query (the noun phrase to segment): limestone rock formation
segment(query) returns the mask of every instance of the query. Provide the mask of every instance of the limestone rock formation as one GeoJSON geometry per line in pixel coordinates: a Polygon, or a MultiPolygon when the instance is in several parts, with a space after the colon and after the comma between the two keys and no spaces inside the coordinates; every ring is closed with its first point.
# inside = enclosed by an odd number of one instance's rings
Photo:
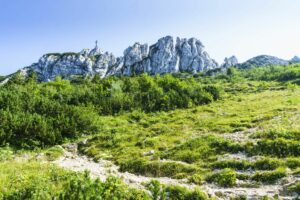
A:
{"type": "Polygon", "coordinates": [[[158,40],[158,42],[150,47],[149,56],[149,60],[145,62],[145,65],[150,74],[157,74],[170,73],[177,72],[179,71],[178,64],[179,60],[178,55],[176,49],[176,44],[173,37],[169,36],[168,36],[158,40]]]}
{"type": "Polygon", "coordinates": [[[148,56],[149,51],[148,44],[144,44],[142,45],[139,43],[135,43],[134,45],[129,47],[124,51],[123,64],[122,74],[125,75],[129,76],[133,74],[132,70],[136,71],[137,72],[141,72],[146,71],[144,68],[145,62],[143,62],[148,56]]]}
{"type": "Polygon", "coordinates": [[[53,80],[56,76],[67,77],[73,75],[83,75],[88,74],[91,72],[93,65],[93,61],[89,58],[79,54],[73,53],[67,53],[65,54],[48,54],[41,57],[38,62],[29,67],[32,70],[36,72],[41,80],[44,81],[53,80]]]}
{"type": "Polygon", "coordinates": [[[177,38],[177,48],[180,59],[180,64],[179,68],[181,72],[203,72],[201,71],[217,68],[218,66],[217,62],[209,57],[208,53],[204,51],[204,46],[200,41],[195,38],[192,38],[188,40],[186,39],[181,39],[177,38]]]}
{"type": "Polygon", "coordinates": [[[140,45],[138,42],[124,51],[124,56],[123,75],[129,75],[143,73],[156,74],[160,74],[182,72],[200,72],[205,70],[212,69],[218,67],[218,65],[214,60],[209,57],[208,53],[204,51],[204,47],[200,41],[194,38],[188,39],[182,39],[178,38],[175,40],[172,36],[167,36],[158,40],[158,42],[148,48],[148,44],[140,45]]]}
{"type": "Polygon", "coordinates": [[[95,46],[92,50],[88,49],[84,49],[78,53],[65,53],[61,54],[55,53],[51,54],[47,54],[41,57],[38,62],[33,64],[25,69],[36,72],[41,81],[46,81],[53,80],[56,76],[60,76],[64,78],[70,78],[71,76],[78,75],[85,76],[98,74],[102,77],[118,75],[130,76],[136,74],[146,73],[154,75],[159,74],[182,72],[187,72],[194,73],[216,68],[218,67],[217,62],[211,58],[205,50],[203,44],[195,38],[187,39],[174,38],[169,35],[158,40],[158,42],[152,45],[136,43],[125,50],[123,57],[116,57],[112,54],[107,52],[104,53],[98,46],[97,40],[95,46]]]}

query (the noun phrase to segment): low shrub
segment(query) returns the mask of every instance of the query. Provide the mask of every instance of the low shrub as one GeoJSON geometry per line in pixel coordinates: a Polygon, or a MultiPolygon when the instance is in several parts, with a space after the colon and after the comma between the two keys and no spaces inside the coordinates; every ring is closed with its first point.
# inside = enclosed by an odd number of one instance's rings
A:
{"type": "Polygon", "coordinates": [[[120,179],[112,177],[108,177],[105,182],[102,182],[98,179],[92,180],[88,174],[83,175],[85,176],[76,176],[71,179],[65,187],[63,192],[58,195],[60,200],[73,200],[96,199],[101,199],[105,200],[118,199],[131,200],[135,199],[146,200],[152,199],[144,192],[140,190],[140,191],[134,189],[130,189],[122,183],[120,179]]]}
{"type": "Polygon", "coordinates": [[[36,200],[44,199],[45,200],[57,199],[64,200],[80,200],[93,199],[110,200],[114,199],[131,200],[151,200],[151,198],[148,194],[141,190],[132,189],[125,185],[119,178],[109,177],[103,183],[98,179],[94,180],[89,176],[88,172],[82,173],[74,173],[68,172],[50,165],[42,164],[35,162],[11,162],[9,163],[0,163],[0,176],[1,180],[0,185],[0,199],[9,200],[29,199],[36,200]]]}
{"type": "Polygon", "coordinates": [[[250,177],[250,175],[241,173],[237,173],[236,177],[238,178],[236,179],[243,180],[248,180],[250,177]]]}
{"type": "Polygon", "coordinates": [[[127,171],[131,173],[153,177],[168,177],[179,178],[183,176],[185,175],[183,174],[190,174],[195,173],[197,169],[195,166],[173,162],[150,161],[148,161],[144,159],[133,159],[135,160],[131,160],[125,161],[120,163],[120,171],[124,172],[127,171]]]}
{"type": "Polygon", "coordinates": [[[292,174],[295,175],[300,175],[300,167],[299,167],[295,169],[292,174]]]}
{"type": "Polygon", "coordinates": [[[209,182],[213,182],[223,187],[232,187],[236,185],[237,177],[236,172],[234,170],[227,168],[219,172],[213,174],[207,177],[206,180],[209,182]]]}
{"type": "Polygon", "coordinates": [[[9,147],[2,147],[4,148],[0,148],[0,162],[3,161],[4,161],[12,159],[14,153],[12,149],[9,147]]]}
{"type": "Polygon", "coordinates": [[[286,170],[283,168],[278,168],[278,169],[274,171],[262,172],[257,172],[250,178],[253,180],[258,182],[269,183],[271,184],[274,183],[280,179],[286,176],[286,170]]]}
{"type": "Polygon", "coordinates": [[[199,185],[201,185],[205,179],[203,175],[201,174],[197,174],[197,173],[192,175],[188,178],[189,182],[199,185]]]}
{"type": "Polygon", "coordinates": [[[46,149],[45,155],[46,155],[48,160],[52,161],[55,160],[64,154],[64,151],[62,147],[60,146],[54,146],[52,147],[47,150],[46,149]]]}
{"type": "Polygon", "coordinates": [[[298,182],[290,186],[288,189],[290,192],[294,192],[300,195],[300,183],[298,180],[298,182]]]}
{"type": "Polygon", "coordinates": [[[280,157],[296,156],[300,156],[300,148],[299,141],[294,140],[290,140],[282,138],[279,138],[274,140],[268,139],[263,139],[258,141],[257,144],[248,147],[246,150],[249,155],[270,155],[280,157]]]}
{"type": "Polygon", "coordinates": [[[208,136],[201,136],[195,139],[188,140],[188,141],[167,151],[161,156],[164,158],[183,161],[188,163],[192,163],[196,162],[200,160],[209,160],[219,154],[231,152],[229,153],[236,153],[240,151],[243,151],[243,146],[232,141],[218,137],[210,135],[208,136]]]}
{"type": "Polygon", "coordinates": [[[239,170],[245,170],[251,167],[252,166],[250,162],[243,160],[242,161],[238,160],[223,160],[221,161],[217,161],[211,164],[211,167],[215,169],[220,169],[229,168],[239,170]]]}
{"type": "Polygon", "coordinates": [[[278,130],[276,129],[272,129],[268,131],[255,133],[252,137],[252,138],[265,139],[270,139],[274,140],[280,138],[288,139],[292,139],[295,140],[300,139],[299,132],[295,131],[290,131],[283,129],[278,130]]]}
{"type": "Polygon", "coordinates": [[[300,167],[300,158],[292,157],[294,158],[287,158],[286,163],[287,167],[292,168],[290,169],[294,169],[300,167]]]}
{"type": "Polygon", "coordinates": [[[278,159],[268,158],[265,158],[255,161],[254,166],[255,169],[260,170],[274,170],[283,165],[283,162],[278,159]]]}
{"type": "Polygon", "coordinates": [[[197,188],[193,190],[190,190],[186,188],[179,186],[167,186],[161,185],[158,181],[154,180],[147,184],[148,189],[151,193],[152,199],[155,200],[167,200],[165,199],[172,200],[209,200],[208,196],[197,188]]]}
{"type": "Polygon", "coordinates": [[[173,200],[207,200],[208,198],[206,194],[198,189],[193,190],[189,190],[183,187],[177,186],[170,186],[166,188],[166,191],[168,199],[173,200]]]}

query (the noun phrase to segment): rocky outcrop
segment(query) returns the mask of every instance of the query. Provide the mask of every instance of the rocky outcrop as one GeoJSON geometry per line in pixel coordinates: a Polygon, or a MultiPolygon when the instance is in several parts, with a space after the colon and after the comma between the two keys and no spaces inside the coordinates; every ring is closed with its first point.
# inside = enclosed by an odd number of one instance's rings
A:
{"type": "Polygon", "coordinates": [[[145,44],[136,43],[132,46],[128,47],[124,52],[124,56],[120,58],[120,62],[118,62],[118,69],[111,69],[115,72],[106,75],[113,75],[113,74],[129,76],[135,74],[146,73],[154,75],[159,74],[182,72],[203,72],[201,71],[217,68],[218,66],[217,62],[210,58],[207,52],[204,51],[204,47],[200,41],[194,38],[188,39],[183,39],[177,38],[176,40],[170,36],[166,36],[166,37],[159,39],[157,43],[149,47],[145,44]]]}
{"type": "Polygon", "coordinates": [[[173,37],[168,36],[163,38],[162,38],[155,44],[150,47],[149,56],[148,60],[146,62],[146,66],[151,74],[159,74],[177,72],[179,71],[179,56],[176,49],[176,42],[175,42],[173,37]]]}
{"type": "Polygon", "coordinates": [[[97,55],[94,62],[91,73],[93,74],[97,73],[98,74],[102,77],[105,77],[110,69],[114,67],[120,63],[119,59],[117,58],[111,53],[105,52],[107,53],[97,55]]]}
{"type": "Polygon", "coordinates": [[[195,38],[187,39],[174,38],[170,36],[166,36],[150,47],[146,44],[136,43],[125,50],[123,57],[116,57],[112,54],[107,52],[104,53],[98,46],[97,41],[94,49],[84,49],[78,53],[68,53],[58,54],[56,53],[43,55],[38,62],[26,68],[37,73],[40,80],[45,81],[53,80],[56,76],[60,76],[64,78],[69,78],[76,75],[86,76],[98,74],[102,77],[118,75],[130,76],[136,74],[146,73],[154,75],[159,74],[182,72],[187,72],[194,73],[216,68],[218,67],[217,62],[211,58],[205,50],[203,44],[195,38]]]}
{"type": "Polygon", "coordinates": [[[233,67],[238,65],[238,59],[234,56],[232,56],[228,58],[226,57],[224,60],[224,62],[221,66],[221,68],[228,68],[233,67]]]}
{"type": "Polygon", "coordinates": [[[256,57],[255,57],[243,63],[238,65],[238,67],[242,68],[257,67],[267,66],[280,65],[288,65],[289,63],[290,62],[273,56],[265,55],[261,55],[256,57]]]}
{"type": "Polygon", "coordinates": [[[92,62],[90,59],[78,54],[72,53],[68,54],[48,54],[43,56],[39,59],[38,63],[34,64],[30,67],[30,69],[36,72],[41,80],[45,81],[54,79],[57,76],[68,77],[66,76],[74,75],[87,74],[91,68],[92,66],[92,62]]]}
{"type": "Polygon", "coordinates": [[[129,76],[133,74],[134,73],[142,73],[143,71],[147,71],[147,69],[145,69],[146,62],[149,52],[148,44],[144,44],[142,45],[139,43],[135,43],[134,45],[129,47],[124,51],[123,64],[122,74],[125,75],[129,76]]]}
{"type": "Polygon", "coordinates": [[[204,46],[200,41],[195,38],[192,38],[188,40],[186,39],[179,40],[181,39],[177,38],[177,49],[179,53],[180,57],[180,64],[179,68],[181,72],[199,72],[211,69],[217,68],[218,66],[217,62],[215,60],[211,59],[207,52],[205,51],[204,50],[204,46]]]}

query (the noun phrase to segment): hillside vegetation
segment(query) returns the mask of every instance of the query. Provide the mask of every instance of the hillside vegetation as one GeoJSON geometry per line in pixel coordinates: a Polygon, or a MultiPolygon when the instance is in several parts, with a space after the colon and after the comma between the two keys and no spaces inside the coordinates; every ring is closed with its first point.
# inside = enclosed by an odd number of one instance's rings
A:
{"type": "Polygon", "coordinates": [[[0,118],[1,122],[0,131],[0,139],[2,145],[8,143],[14,146],[28,148],[59,144],[65,139],[72,138],[77,138],[85,134],[85,135],[97,133],[100,127],[98,122],[99,116],[120,114],[127,111],[140,110],[146,112],[163,111],[173,110],[177,108],[186,108],[197,105],[207,104],[220,98],[220,90],[214,85],[205,85],[195,81],[195,79],[180,79],[169,75],[161,77],[152,77],[145,75],[134,78],[115,78],[113,77],[101,80],[96,77],[91,80],[85,80],[80,83],[74,83],[58,78],[53,82],[37,84],[33,73],[26,81],[17,75],[9,81],[11,82],[0,89],[0,118]]]}
{"type": "Polygon", "coordinates": [[[142,75],[137,77],[83,78],[79,77],[70,81],[59,78],[52,82],[38,83],[34,74],[26,78],[17,73],[6,85],[0,87],[0,160],[0,199],[51,199],[55,198],[66,199],[210,199],[203,186],[213,185],[220,188],[257,188],[267,185],[283,185],[288,182],[285,192],[291,194],[299,194],[300,158],[300,65],[291,65],[243,69],[229,68],[226,72],[214,71],[198,74],[179,74],[155,76],[142,75]],[[62,154],[55,145],[78,141],[80,153],[88,156],[96,160],[110,160],[119,166],[121,171],[149,177],[167,177],[180,180],[185,179],[197,187],[192,190],[177,186],[164,186],[155,181],[144,184],[148,191],[133,189],[127,186],[119,179],[112,177],[103,182],[89,178],[88,174],[71,172],[35,159],[15,159],[25,154],[39,154],[43,151],[51,161],[62,154]]]}

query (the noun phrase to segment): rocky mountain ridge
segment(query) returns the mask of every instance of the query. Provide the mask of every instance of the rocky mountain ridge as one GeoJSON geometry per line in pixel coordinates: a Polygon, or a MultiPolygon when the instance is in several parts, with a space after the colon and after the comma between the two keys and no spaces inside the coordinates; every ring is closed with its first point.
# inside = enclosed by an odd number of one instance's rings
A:
{"type": "Polygon", "coordinates": [[[253,66],[280,65],[286,65],[290,63],[300,63],[300,58],[296,56],[288,61],[273,56],[263,55],[255,57],[243,63],[239,63],[237,58],[233,56],[225,59],[223,64],[219,65],[215,60],[210,57],[201,41],[195,38],[185,39],[176,38],[167,36],[160,39],[154,44],[150,46],[146,44],[137,43],[125,49],[122,57],[116,57],[111,53],[102,51],[98,46],[97,41],[94,49],[84,49],[77,53],[70,52],[68,53],[52,53],[43,55],[38,62],[22,69],[21,72],[25,74],[32,71],[36,73],[41,81],[50,81],[59,76],[67,79],[75,75],[86,76],[92,76],[98,74],[102,78],[113,75],[122,76],[129,76],[143,73],[147,73],[151,75],[182,72],[192,73],[196,73],[218,68],[225,69],[234,66],[242,68],[247,68],[253,66]]]}
{"type": "Polygon", "coordinates": [[[119,75],[130,76],[136,74],[147,73],[152,75],[159,74],[182,72],[196,73],[212,69],[219,67],[218,63],[210,57],[208,53],[204,50],[204,46],[198,39],[194,38],[186,39],[174,38],[169,35],[158,40],[158,42],[152,45],[136,43],[126,49],[125,49],[123,57],[115,57],[112,53],[104,52],[98,47],[97,43],[93,50],[85,49],[78,53],[51,54],[47,54],[41,57],[37,63],[25,68],[25,71],[33,71],[37,73],[39,78],[43,81],[53,80],[57,76],[68,77],[74,75],[93,75],[98,74],[102,77],[105,77],[113,75],[119,75]]]}

